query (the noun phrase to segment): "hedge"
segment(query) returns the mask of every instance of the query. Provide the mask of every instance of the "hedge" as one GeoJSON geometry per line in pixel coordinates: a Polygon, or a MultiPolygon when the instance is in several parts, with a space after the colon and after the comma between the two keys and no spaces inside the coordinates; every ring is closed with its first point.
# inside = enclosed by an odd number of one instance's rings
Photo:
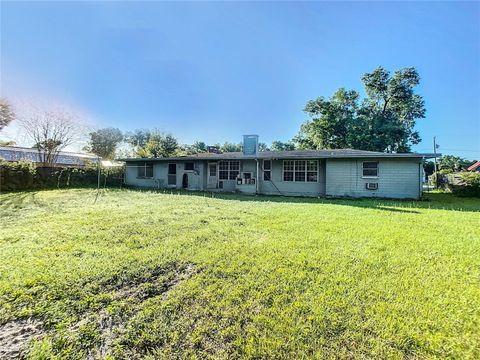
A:
{"type": "MultiPolygon", "coordinates": [[[[96,165],[88,165],[84,168],[79,169],[75,168],[55,168],[37,167],[35,163],[25,161],[15,162],[8,162],[0,159],[0,191],[29,190],[43,188],[61,188],[91,186],[97,186],[98,178],[98,170],[96,165]]],[[[124,171],[123,167],[118,167],[114,168],[101,168],[101,186],[121,186],[123,181],[123,175],[124,171]]]]}
{"type": "Polygon", "coordinates": [[[480,173],[472,172],[462,172],[455,174],[455,178],[449,186],[454,194],[458,196],[465,197],[480,197],[480,173]]]}

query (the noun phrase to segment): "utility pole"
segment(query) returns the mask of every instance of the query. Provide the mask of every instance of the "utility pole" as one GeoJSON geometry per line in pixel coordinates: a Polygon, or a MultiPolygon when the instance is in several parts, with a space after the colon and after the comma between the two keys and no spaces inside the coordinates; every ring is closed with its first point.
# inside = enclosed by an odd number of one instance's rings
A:
{"type": "Polygon", "coordinates": [[[437,155],[436,151],[437,147],[436,142],[436,136],[434,136],[433,139],[433,143],[434,161],[434,165],[435,183],[435,188],[439,187],[438,186],[437,162],[437,155]]]}

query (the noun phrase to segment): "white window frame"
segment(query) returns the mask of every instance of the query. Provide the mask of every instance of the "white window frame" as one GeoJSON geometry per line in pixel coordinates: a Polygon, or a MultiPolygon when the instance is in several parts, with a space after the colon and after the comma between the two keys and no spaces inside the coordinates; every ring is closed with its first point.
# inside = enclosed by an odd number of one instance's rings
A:
{"type": "Polygon", "coordinates": [[[309,159],[307,160],[306,161],[305,167],[306,171],[306,178],[305,182],[310,183],[318,183],[319,181],[319,167],[320,165],[318,160],[313,159],[309,159]],[[309,171],[308,168],[308,162],[310,161],[314,161],[315,163],[316,171],[309,171]],[[308,173],[314,173],[312,172],[316,172],[316,181],[308,181],[308,173]]]}
{"type": "Polygon", "coordinates": [[[140,179],[150,179],[154,178],[154,166],[153,162],[143,162],[143,164],[142,165],[138,165],[139,168],[143,168],[143,172],[144,176],[139,176],[138,173],[138,167],[137,170],[137,178],[140,179]],[[147,172],[147,164],[151,164],[152,170],[152,175],[153,176],[149,177],[146,176],[147,172]]]}
{"type": "Polygon", "coordinates": [[[241,162],[238,160],[222,160],[218,162],[218,177],[219,181],[234,181],[238,178],[241,173],[241,162]],[[227,172],[227,178],[223,180],[220,176],[221,171],[226,172],[227,172]],[[238,163],[238,170],[236,169],[232,169],[231,163],[238,163]],[[227,163],[227,167],[226,171],[224,168],[222,171],[221,167],[222,162],[227,163]],[[231,175],[231,172],[237,172],[237,176],[233,179],[230,179],[231,175]]]}
{"type": "Polygon", "coordinates": [[[362,161],[362,170],[361,168],[362,176],[360,177],[367,179],[378,179],[379,177],[379,161],[362,161]],[[376,176],[372,176],[364,175],[364,164],[367,163],[376,163],[377,165],[377,169],[376,167],[377,173],[377,175],[376,176]]]}
{"type": "Polygon", "coordinates": [[[295,160],[289,159],[287,160],[283,160],[282,167],[282,181],[287,182],[311,183],[318,183],[319,181],[319,164],[318,160],[314,159],[299,159],[295,160]],[[296,163],[298,161],[304,161],[305,163],[304,173],[305,175],[305,180],[301,181],[295,181],[296,163]],[[308,181],[308,172],[312,172],[313,171],[308,171],[308,166],[307,162],[309,161],[315,161],[317,170],[317,174],[316,181],[308,181]],[[293,170],[288,170],[288,172],[292,172],[293,173],[293,177],[291,181],[289,180],[285,180],[285,162],[288,161],[292,161],[293,163],[293,170]]]}

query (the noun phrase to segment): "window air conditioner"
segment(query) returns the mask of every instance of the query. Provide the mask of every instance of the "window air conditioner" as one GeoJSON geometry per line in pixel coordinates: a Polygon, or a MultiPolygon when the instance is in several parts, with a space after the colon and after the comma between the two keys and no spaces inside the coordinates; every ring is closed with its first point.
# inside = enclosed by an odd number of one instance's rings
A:
{"type": "Polygon", "coordinates": [[[366,183],[366,189],[371,190],[377,190],[378,188],[378,183],[366,183]]]}

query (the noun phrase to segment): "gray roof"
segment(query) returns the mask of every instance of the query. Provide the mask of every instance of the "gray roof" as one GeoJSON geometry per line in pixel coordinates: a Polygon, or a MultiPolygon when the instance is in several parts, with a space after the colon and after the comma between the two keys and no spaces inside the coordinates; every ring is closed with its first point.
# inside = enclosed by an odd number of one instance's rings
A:
{"type": "Polygon", "coordinates": [[[387,153],[348,149],[330,149],[328,150],[305,150],[283,151],[261,151],[255,156],[247,156],[240,152],[228,152],[219,154],[211,153],[201,153],[193,155],[157,158],[132,158],[118,159],[121,161],[182,161],[207,160],[223,160],[261,159],[307,159],[330,158],[431,158],[434,154],[404,153],[387,153]]]}
{"type": "MultiPolygon", "coordinates": [[[[43,158],[39,156],[38,150],[34,148],[21,147],[17,146],[0,146],[0,158],[9,161],[21,161],[42,162],[43,158]]],[[[57,153],[56,164],[67,165],[85,165],[85,161],[89,161],[93,162],[97,161],[97,157],[93,155],[82,153],[78,153],[63,151],[57,153]]]]}

